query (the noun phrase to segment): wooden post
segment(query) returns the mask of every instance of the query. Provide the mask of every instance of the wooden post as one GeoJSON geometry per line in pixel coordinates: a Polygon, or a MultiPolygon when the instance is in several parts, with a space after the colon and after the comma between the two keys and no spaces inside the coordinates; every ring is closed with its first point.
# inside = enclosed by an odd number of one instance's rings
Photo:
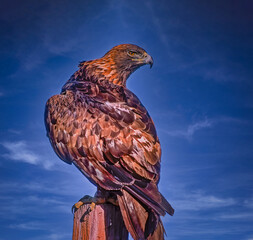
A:
{"type": "Polygon", "coordinates": [[[96,205],[94,209],[89,213],[89,208],[90,204],[85,204],[78,209],[74,214],[73,235],[72,240],[128,240],[128,232],[125,227],[121,213],[119,207],[109,203],[102,204],[96,205]]]}

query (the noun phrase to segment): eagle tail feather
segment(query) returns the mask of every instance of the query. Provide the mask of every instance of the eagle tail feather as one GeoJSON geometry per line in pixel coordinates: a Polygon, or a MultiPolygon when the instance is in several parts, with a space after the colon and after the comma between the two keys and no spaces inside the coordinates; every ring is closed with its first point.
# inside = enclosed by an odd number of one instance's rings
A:
{"type": "Polygon", "coordinates": [[[125,224],[127,229],[135,240],[142,240],[146,239],[151,240],[160,239],[164,239],[164,234],[165,232],[159,216],[155,211],[146,208],[127,191],[122,188],[122,194],[117,195],[119,204],[123,218],[125,224]]]}
{"type": "Polygon", "coordinates": [[[132,186],[126,186],[126,190],[134,196],[141,201],[146,205],[151,207],[153,209],[160,215],[164,216],[165,215],[165,211],[172,216],[174,214],[174,210],[170,204],[169,203],[158,190],[156,186],[153,188],[148,190],[146,187],[146,189],[142,189],[139,187],[135,185],[130,185],[132,186]],[[157,201],[153,200],[156,199],[157,201]],[[156,198],[157,196],[157,200],[156,198]]]}
{"type": "Polygon", "coordinates": [[[159,217],[159,221],[157,226],[155,230],[147,239],[150,240],[164,240],[164,233],[166,236],[166,233],[162,222],[160,218],[159,217]]]}

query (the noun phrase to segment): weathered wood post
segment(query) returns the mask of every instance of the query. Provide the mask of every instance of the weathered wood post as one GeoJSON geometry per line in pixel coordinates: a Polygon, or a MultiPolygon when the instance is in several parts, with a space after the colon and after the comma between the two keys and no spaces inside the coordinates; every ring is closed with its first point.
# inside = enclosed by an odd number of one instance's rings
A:
{"type": "Polygon", "coordinates": [[[109,203],[102,204],[96,205],[94,209],[89,213],[89,208],[90,204],[85,204],[78,209],[74,214],[73,235],[72,240],[128,240],[128,232],[125,227],[121,213],[119,207],[109,203]]]}

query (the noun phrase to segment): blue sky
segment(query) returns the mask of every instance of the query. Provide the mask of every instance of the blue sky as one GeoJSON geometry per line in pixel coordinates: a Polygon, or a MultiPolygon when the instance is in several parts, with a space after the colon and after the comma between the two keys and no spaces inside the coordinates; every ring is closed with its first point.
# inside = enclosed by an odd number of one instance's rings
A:
{"type": "Polygon", "coordinates": [[[2,0],[0,18],[0,106],[1,110],[0,129],[0,240],[66,240],[71,239],[72,227],[71,205],[85,194],[93,194],[95,189],[74,166],[70,166],[59,160],[53,151],[46,136],[43,119],[45,102],[51,96],[60,92],[62,86],[77,68],[78,62],[100,57],[113,46],[123,43],[134,43],[144,48],[155,59],[153,68],[144,67],[135,72],[129,79],[127,85],[141,100],[154,120],[162,146],[162,168],[159,188],[176,210],[174,217],[166,216],[163,220],[169,240],[253,240],[253,234],[253,161],[253,72],[252,68],[253,56],[253,1],[220,1],[216,0],[172,1],[122,1],[118,0],[104,1],[48,1],[26,1],[2,0]]]}

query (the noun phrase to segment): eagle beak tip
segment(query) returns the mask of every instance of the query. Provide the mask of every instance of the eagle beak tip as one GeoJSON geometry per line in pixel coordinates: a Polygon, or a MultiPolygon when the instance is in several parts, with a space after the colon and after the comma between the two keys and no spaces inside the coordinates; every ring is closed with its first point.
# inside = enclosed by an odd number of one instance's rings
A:
{"type": "Polygon", "coordinates": [[[145,60],[145,63],[150,65],[150,68],[152,68],[153,64],[153,58],[149,55],[148,54],[145,60]]]}

